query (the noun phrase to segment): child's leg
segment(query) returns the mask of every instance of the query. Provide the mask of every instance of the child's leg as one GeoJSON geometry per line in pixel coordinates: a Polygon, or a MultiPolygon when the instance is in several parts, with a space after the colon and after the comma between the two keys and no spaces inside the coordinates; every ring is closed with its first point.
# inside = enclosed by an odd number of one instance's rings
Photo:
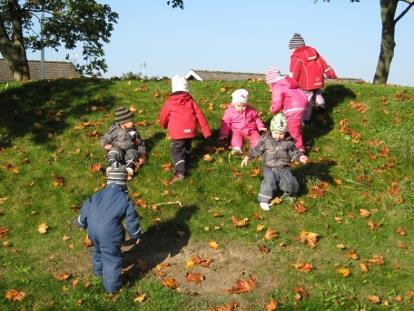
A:
{"type": "Polygon", "coordinates": [[[311,119],[312,111],[315,102],[315,98],[316,94],[314,97],[314,92],[312,91],[304,91],[304,92],[308,98],[308,105],[306,110],[304,114],[303,120],[305,121],[309,121],[311,119]]]}
{"type": "Polygon", "coordinates": [[[115,166],[117,162],[118,164],[123,163],[125,159],[125,153],[122,149],[117,147],[114,147],[110,149],[108,153],[107,158],[110,167],[111,166],[115,166]]]}
{"type": "Polygon", "coordinates": [[[288,130],[290,134],[296,141],[296,147],[303,152],[305,151],[305,147],[304,147],[302,134],[301,129],[301,125],[302,119],[299,117],[289,117],[287,118],[288,126],[288,130]]]}
{"type": "Polygon", "coordinates": [[[231,144],[231,148],[233,149],[237,149],[242,150],[243,144],[243,135],[239,132],[232,132],[231,144]]]}
{"type": "Polygon", "coordinates": [[[113,293],[118,290],[121,286],[121,280],[122,258],[122,253],[119,245],[106,245],[101,247],[103,267],[103,284],[105,288],[108,293],[113,293]]]}
{"type": "Polygon", "coordinates": [[[263,167],[263,178],[261,183],[259,192],[258,197],[258,201],[261,202],[265,203],[269,203],[273,197],[274,192],[277,190],[277,181],[276,177],[273,171],[270,167],[264,166],[263,167]]]}
{"type": "Polygon", "coordinates": [[[90,237],[88,237],[92,240],[93,246],[92,255],[92,259],[93,271],[95,275],[102,276],[103,272],[102,260],[102,256],[99,244],[99,241],[90,237]]]}
{"type": "Polygon", "coordinates": [[[249,141],[251,148],[254,148],[258,143],[261,137],[259,132],[257,131],[251,131],[247,137],[249,141]]]}
{"type": "Polygon", "coordinates": [[[191,140],[185,139],[181,139],[177,140],[173,140],[171,148],[171,152],[174,166],[174,171],[175,175],[179,175],[183,176],[185,175],[186,167],[186,153],[187,151],[186,146],[188,149],[188,145],[189,143],[191,147],[191,140]]]}
{"type": "Polygon", "coordinates": [[[321,108],[324,109],[325,107],[325,101],[321,93],[321,90],[317,90],[316,92],[315,90],[315,107],[321,108]]]}
{"type": "Polygon", "coordinates": [[[134,170],[136,165],[137,164],[135,164],[138,159],[139,155],[138,150],[132,148],[125,150],[125,164],[127,168],[129,167],[133,169],[134,170]]]}
{"type": "Polygon", "coordinates": [[[299,185],[297,180],[293,175],[291,172],[290,168],[286,167],[279,172],[280,176],[280,181],[279,186],[282,191],[289,194],[293,196],[296,195],[299,189],[299,185]]]}

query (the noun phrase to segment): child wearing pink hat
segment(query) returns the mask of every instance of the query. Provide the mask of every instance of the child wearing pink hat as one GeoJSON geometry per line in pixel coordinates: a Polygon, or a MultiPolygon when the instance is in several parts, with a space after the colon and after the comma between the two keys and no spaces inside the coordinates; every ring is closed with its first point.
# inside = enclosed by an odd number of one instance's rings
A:
{"type": "Polygon", "coordinates": [[[231,132],[231,146],[233,154],[242,154],[243,140],[245,138],[248,139],[252,148],[256,146],[260,138],[260,134],[259,132],[267,130],[255,109],[248,104],[248,91],[244,89],[238,89],[232,93],[232,101],[222,117],[219,139],[222,142],[227,139],[231,132]]]}
{"type": "Polygon", "coordinates": [[[303,118],[308,106],[308,99],[306,95],[302,90],[298,88],[297,82],[291,78],[286,76],[281,76],[279,68],[271,67],[266,72],[265,79],[272,93],[270,111],[274,114],[276,114],[283,111],[286,117],[288,124],[288,130],[290,134],[296,141],[296,148],[303,152],[305,151],[301,129],[303,118]]]}

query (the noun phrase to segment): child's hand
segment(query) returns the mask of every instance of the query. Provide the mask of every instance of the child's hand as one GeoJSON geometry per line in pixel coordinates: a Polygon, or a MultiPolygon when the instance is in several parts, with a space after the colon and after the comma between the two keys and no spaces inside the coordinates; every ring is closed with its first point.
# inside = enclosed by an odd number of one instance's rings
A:
{"type": "Polygon", "coordinates": [[[259,128],[259,132],[264,133],[262,132],[267,132],[267,129],[265,128],[259,128]]]}
{"type": "Polygon", "coordinates": [[[246,166],[248,162],[249,158],[246,156],[245,156],[242,161],[241,164],[241,166],[242,168],[246,166]]]}
{"type": "Polygon", "coordinates": [[[138,238],[135,243],[137,246],[139,244],[141,240],[138,238]]]}
{"type": "Polygon", "coordinates": [[[106,150],[110,150],[112,147],[112,145],[110,144],[108,144],[104,146],[105,151],[106,150]]]}
{"type": "Polygon", "coordinates": [[[305,155],[303,155],[299,157],[299,161],[304,164],[308,163],[309,160],[307,156],[305,155]]]}

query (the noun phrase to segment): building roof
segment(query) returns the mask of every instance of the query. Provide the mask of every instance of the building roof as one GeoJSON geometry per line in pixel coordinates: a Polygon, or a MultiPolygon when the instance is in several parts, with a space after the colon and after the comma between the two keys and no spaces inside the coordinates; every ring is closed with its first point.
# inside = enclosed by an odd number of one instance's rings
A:
{"type": "MultiPolygon", "coordinates": [[[[81,77],[81,73],[78,71],[72,62],[52,61],[45,61],[45,79],[73,78],[77,78],[81,77]]],[[[12,72],[6,63],[4,59],[0,59],[0,82],[4,82],[13,80],[13,76],[12,72]]],[[[28,60],[30,76],[31,80],[40,80],[40,61],[28,60]]]]}
{"type": "Polygon", "coordinates": [[[197,80],[201,81],[206,80],[218,80],[237,81],[246,80],[259,79],[264,80],[265,74],[254,73],[234,72],[218,71],[200,70],[190,69],[188,73],[184,76],[188,80],[197,80]]]}

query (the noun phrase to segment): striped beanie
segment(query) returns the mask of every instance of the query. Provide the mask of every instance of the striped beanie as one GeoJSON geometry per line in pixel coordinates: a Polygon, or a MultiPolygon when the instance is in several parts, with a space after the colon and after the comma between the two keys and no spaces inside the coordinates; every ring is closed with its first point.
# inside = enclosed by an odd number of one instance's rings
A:
{"type": "Polygon", "coordinates": [[[115,112],[115,122],[123,123],[124,122],[133,122],[133,113],[125,107],[122,106],[122,107],[117,108],[115,112]]]}
{"type": "Polygon", "coordinates": [[[107,184],[116,184],[121,186],[126,187],[127,185],[128,174],[126,169],[124,168],[119,168],[111,167],[107,169],[107,184]]]}
{"type": "Polygon", "coordinates": [[[281,78],[280,71],[277,67],[273,66],[266,71],[265,76],[265,80],[268,85],[270,85],[280,80],[281,78]]]}
{"type": "Polygon", "coordinates": [[[301,47],[305,45],[305,44],[304,40],[300,34],[296,33],[295,32],[292,38],[289,42],[289,49],[293,49],[301,47]]]}

